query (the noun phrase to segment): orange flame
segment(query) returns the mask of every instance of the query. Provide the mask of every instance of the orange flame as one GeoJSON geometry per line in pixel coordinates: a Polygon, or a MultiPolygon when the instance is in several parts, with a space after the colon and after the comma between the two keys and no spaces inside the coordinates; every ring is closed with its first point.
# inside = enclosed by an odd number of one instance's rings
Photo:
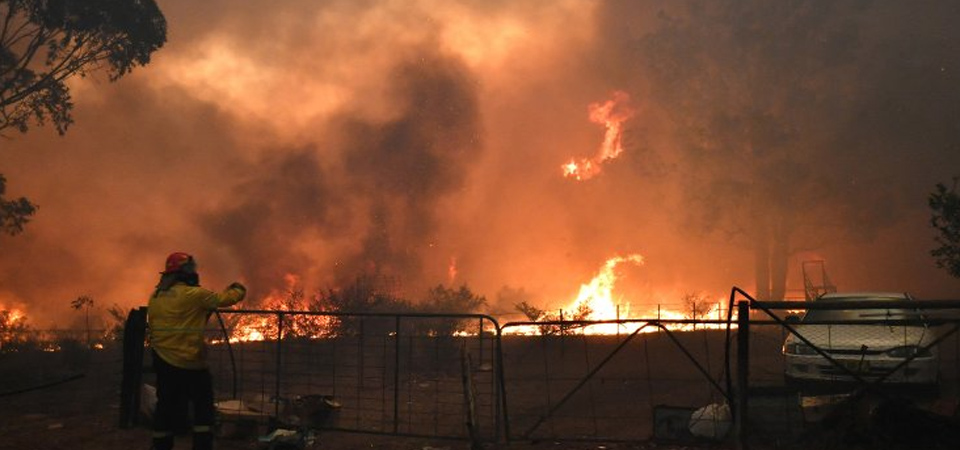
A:
{"type": "MultiPolygon", "coordinates": [[[[614,294],[618,280],[617,267],[622,264],[627,263],[639,265],[644,264],[644,258],[637,253],[625,256],[618,256],[608,259],[589,282],[581,285],[576,298],[562,309],[559,315],[547,314],[537,320],[548,322],[559,320],[568,321],[599,321],[633,319],[641,319],[675,321],[695,319],[719,321],[725,319],[722,297],[705,304],[697,304],[697,312],[691,310],[692,305],[673,303],[646,305],[636,318],[631,315],[631,302],[616,298],[614,294]]],[[[505,330],[505,334],[535,335],[563,330],[568,333],[591,335],[607,335],[631,333],[645,324],[638,321],[622,324],[594,324],[582,327],[575,325],[543,325],[511,326],[505,330]]],[[[687,331],[707,329],[723,329],[725,325],[717,323],[666,323],[665,328],[677,331],[687,331]]],[[[677,293],[658,293],[653,298],[663,299],[682,298],[677,293]]],[[[649,326],[642,329],[643,333],[657,332],[659,327],[649,326]]],[[[708,301],[706,296],[702,296],[703,301],[708,301]]]]}
{"type": "Polygon", "coordinates": [[[0,305],[0,311],[3,311],[2,321],[3,330],[13,330],[26,324],[27,317],[23,310],[16,308],[10,308],[0,305]]]}
{"type": "MultiPolygon", "coordinates": [[[[274,311],[305,311],[316,310],[316,305],[311,303],[311,299],[306,296],[301,286],[300,277],[293,274],[287,274],[283,277],[286,284],[286,290],[274,290],[260,301],[264,309],[274,311]]],[[[278,333],[276,316],[270,315],[243,315],[233,328],[230,334],[229,342],[241,342],[260,341],[277,338],[278,333]]],[[[330,337],[333,319],[328,316],[302,315],[287,316],[285,320],[283,334],[311,338],[330,337]]]]}
{"type": "MultiPolygon", "coordinates": [[[[576,298],[568,308],[576,312],[583,313],[583,317],[575,317],[580,320],[613,320],[629,316],[629,303],[623,305],[624,309],[620,309],[620,304],[614,300],[613,292],[618,278],[616,270],[617,266],[623,263],[643,264],[643,257],[637,253],[626,256],[617,256],[607,260],[593,279],[588,284],[582,284],[576,298]]],[[[598,334],[617,333],[617,324],[592,326],[589,332],[598,334]]]]}
{"type": "Polygon", "coordinates": [[[0,331],[4,331],[0,335],[0,351],[4,350],[5,344],[15,342],[24,338],[16,333],[27,328],[27,319],[26,315],[22,310],[15,308],[8,308],[0,303],[0,311],[3,315],[0,315],[0,331]]]}
{"type": "Polygon", "coordinates": [[[618,256],[607,260],[601,268],[598,274],[587,284],[581,285],[577,298],[571,305],[574,310],[580,309],[584,306],[588,306],[591,311],[587,318],[600,320],[615,319],[618,311],[617,306],[613,299],[613,292],[618,278],[615,269],[619,264],[627,262],[638,264],[643,264],[643,258],[639,253],[622,257],[618,256]]]}
{"type": "Polygon", "coordinates": [[[450,285],[453,285],[456,280],[458,272],[457,265],[457,260],[455,256],[450,258],[450,262],[448,266],[448,280],[450,285]]]}
{"type": "Polygon", "coordinates": [[[592,158],[582,158],[578,160],[574,159],[561,166],[565,177],[581,180],[586,180],[600,173],[600,166],[606,161],[618,157],[623,151],[622,143],[623,123],[635,114],[635,110],[629,106],[630,96],[622,91],[614,91],[612,99],[602,103],[592,103],[588,108],[590,121],[596,123],[604,125],[606,129],[604,139],[597,154],[592,158]]]}

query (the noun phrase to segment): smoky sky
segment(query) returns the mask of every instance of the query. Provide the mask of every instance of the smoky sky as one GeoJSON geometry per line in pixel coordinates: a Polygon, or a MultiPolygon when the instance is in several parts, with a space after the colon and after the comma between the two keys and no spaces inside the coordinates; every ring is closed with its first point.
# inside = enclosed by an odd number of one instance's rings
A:
{"type": "Polygon", "coordinates": [[[787,287],[801,288],[800,262],[820,258],[841,290],[904,290],[928,298],[954,297],[959,284],[936,267],[928,252],[934,245],[926,198],[935,185],[960,173],[959,8],[949,2],[568,1],[203,1],[159,1],[169,26],[168,43],[144,66],[113,84],[96,74],[71,82],[75,122],[62,138],[45,126],[0,142],[0,172],[8,178],[8,195],[28,197],[41,208],[22,236],[0,236],[0,305],[25,308],[35,324],[76,319],[68,303],[79,295],[91,295],[99,307],[144,305],[167,253],[184,250],[197,255],[204,285],[215,288],[239,279],[251,286],[252,302],[297,280],[306,290],[336,287],[371,271],[400,279],[410,299],[436,284],[465,284],[490,300],[493,312],[513,309],[495,301],[501,288],[523,289],[546,308],[561,307],[613,256],[640,253],[645,264],[623,268],[622,301],[636,305],[679,303],[682,294],[698,291],[723,297],[734,286],[753,288],[753,261],[745,229],[765,215],[750,207],[752,201],[795,222],[787,287]],[[588,181],[563,179],[561,164],[596,154],[605,129],[588,119],[588,105],[610,99],[616,90],[628,93],[635,115],[624,124],[624,152],[588,181]]]}
{"type": "Polygon", "coordinates": [[[424,276],[419,254],[430,245],[437,228],[436,203],[463,185],[467,165],[479,150],[480,127],[475,84],[458,61],[425,49],[423,53],[413,53],[411,61],[399,61],[388,78],[392,84],[388,100],[398,106],[394,117],[379,122],[356,117],[346,110],[331,117],[330,136],[309,147],[271,153],[248,169],[254,175],[229,192],[226,201],[202,218],[202,227],[226,245],[234,254],[243,255],[243,270],[254,287],[271,287],[286,274],[299,274],[330,285],[342,285],[358,275],[384,275],[419,283],[424,276]],[[322,244],[349,240],[356,244],[354,251],[334,255],[326,275],[304,272],[330,251],[322,244]],[[318,158],[319,153],[334,153],[342,156],[324,165],[318,158]],[[303,246],[313,240],[322,245],[303,246]]]}

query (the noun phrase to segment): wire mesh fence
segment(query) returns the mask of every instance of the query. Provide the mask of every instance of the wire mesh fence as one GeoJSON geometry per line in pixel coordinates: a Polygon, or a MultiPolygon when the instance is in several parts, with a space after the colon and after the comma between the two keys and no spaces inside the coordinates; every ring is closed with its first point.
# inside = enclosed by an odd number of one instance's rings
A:
{"type": "Polygon", "coordinates": [[[503,325],[504,392],[508,415],[507,426],[510,439],[557,440],[639,441],[652,439],[657,433],[668,438],[675,437],[677,424],[670,423],[676,411],[692,411],[707,405],[726,402],[724,390],[719,382],[724,370],[724,338],[717,321],[659,321],[653,319],[581,323],[564,334],[544,333],[537,335],[511,334],[515,331],[567,326],[571,323],[515,322],[503,325]],[[608,335],[610,325],[616,325],[623,332],[608,335]],[[658,417],[658,411],[667,413],[665,417],[658,417]]]}
{"type": "MultiPolygon", "coordinates": [[[[225,421],[255,421],[261,430],[284,426],[483,441],[521,440],[684,441],[723,436],[778,442],[796,440],[836,418],[837,404],[866,392],[881,399],[908,399],[912,407],[922,408],[960,398],[960,317],[953,301],[902,304],[849,302],[838,306],[818,301],[760,302],[747,298],[739,303],[739,313],[703,320],[632,319],[597,322],[512,322],[502,325],[483,315],[377,314],[223,310],[207,331],[209,359],[219,402],[237,408],[220,415],[225,421]],[[712,431],[693,433],[704,411],[710,412],[712,431]]],[[[107,341],[102,349],[83,344],[84,329],[57,340],[57,347],[10,347],[2,354],[3,380],[8,392],[57,382],[72,383],[71,400],[80,400],[80,408],[96,408],[103,395],[115,395],[123,364],[119,348],[107,341]],[[86,381],[67,380],[85,374],[86,381]]],[[[133,365],[143,370],[142,382],[151,384],[149,349],[133,365]]],[[[127,338],[143,342],[143,335],[127,338]]]]}
{"type": "Polygon", "coordinates": [[[210,355],[218,385],[230,388],[228,398],[242,401],[248,407],[276,420],[298,423],[304,419],[296,409],[302,399],[323,399],[323,417],[314,417],[317,426],[331,429],[403,435],[495,440],[498,427],[495,341],[488,330],[497,328],[490,318],[474,315],[438,315],[348,314],[292,312],[223,311],[226,327],[222,330],[211,330],[210,355]],[[312,320],[326,324],[324,335],[310,335],[302,325],[312,320]],[[230,336],[246,336],[253,331],[257,340],[226,343],[223,332],[230,336]],[[254,330],[248,324],[257,324],[254,330]]]}
{"type": "Polygon", "coordinates": [[[752,437],[762,440],[790,440],[829,428],[885,436],[910,423],[914,427],[926,420],[932,434],[938,426],[930,425],[941,419],[947,421],[957,413],[956,402],[960,377],[958,373],[958,351],[960,319],[955,308],[960,305],[952,301],[915,301],[906,297],[871,294],[859,294],[851,297],[831,296],[807,302],[749,302],[754,311],[749,324],[749,356],[745,362],[749,374],[745,409],[750,408],[744,425],[752,437]],[[881,426],[887,419],[880,415],[895,407],[903,420],[881,426]]]}

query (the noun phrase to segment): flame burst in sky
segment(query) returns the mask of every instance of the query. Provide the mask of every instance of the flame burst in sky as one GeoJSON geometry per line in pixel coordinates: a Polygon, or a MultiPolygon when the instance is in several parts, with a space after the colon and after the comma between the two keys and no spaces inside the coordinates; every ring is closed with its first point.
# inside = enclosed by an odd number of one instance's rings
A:
{"type": "Polygon", "coordinates": [[[562,166],[565,177],[581,180],[589,179],[600,173],[602,164],[619,156],[623,151],[622,141],[623,129],[623,123],[633,117],[635,111],[630,105],[630,96],[624,91],[614,91],[613,98],[602,103],[593,103],[589,105],[589,118],[591,122],[603,125],[606,129],[603,141],[597,154],[593,158],[572,159],[562,166]]]}

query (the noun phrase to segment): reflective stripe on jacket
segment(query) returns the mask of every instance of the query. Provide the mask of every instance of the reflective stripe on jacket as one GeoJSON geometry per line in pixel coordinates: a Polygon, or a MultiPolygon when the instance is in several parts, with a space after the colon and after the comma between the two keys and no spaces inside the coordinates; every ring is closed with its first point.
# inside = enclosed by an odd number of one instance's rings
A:
{"type": "Polygon", "coordinates": [[[150,333],[150,344],[157,354],[171,365],[186,369],[201,369],[206,367],[204,336],[204,332],[209,314],[217,308],[230,306],[244,299],[245,292],[242,288],[232,287],[218,293],[199,287],[178,283],[169,289],[151,296],[148,305],[148,321],[150,333]]]}

